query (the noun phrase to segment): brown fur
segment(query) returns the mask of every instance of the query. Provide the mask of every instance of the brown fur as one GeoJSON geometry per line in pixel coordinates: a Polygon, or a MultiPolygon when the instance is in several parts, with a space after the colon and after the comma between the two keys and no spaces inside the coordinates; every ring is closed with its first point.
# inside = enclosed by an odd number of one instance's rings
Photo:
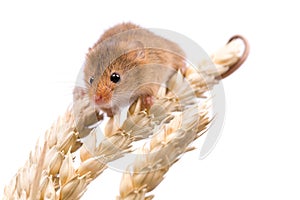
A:
{"type": "Polygon", "coordinates": [[[121,107],[126,105],[140,96],[155,95],[160,85],[165,83],[176,70],[185,67],[184,53],[178,45],[151,32],[136,25],[129,23],[124,23],[115,26],[105,32],[93,47],[89,51],[87,55],[84,71],[90,98],[92,100],[98,96],[102,96],[102,103],[96,106],[105,111],[112,109],[114,114],[121,107]],[[121,77],[121,81],[117,83],[110,82],[110,77],[113,72],[117,72],[121,77]],[[91,76],[95,78],[93,84],[89,85],[88,83],[91,76]]]}
{"type": "Polygon", "coordinates": [[[114,35],[118,34],[119,33],[134,29],[138,29],[142,27],[139,26],[131,23],[122,23],[120,24],[119,24],[109,29],[103,33],[103,34],[94,46],[93,48],[98,44],[111,37],[114,35]]]}

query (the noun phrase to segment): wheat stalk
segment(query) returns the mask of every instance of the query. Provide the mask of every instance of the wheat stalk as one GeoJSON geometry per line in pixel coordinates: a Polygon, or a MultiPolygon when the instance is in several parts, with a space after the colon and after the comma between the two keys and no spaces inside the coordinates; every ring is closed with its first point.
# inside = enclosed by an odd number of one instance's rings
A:
{"type": "Polygon", "coordinates": [[[119,116],[114,116],[107,124],[105,128],[105,138],[97,143],[96,128],[91,132],[87,126],[102,120],[102,116],[95,113],[88,102],[75,94],[75,102],[52,126],[45,134],[43,139],[38,140],[35,149],[30,153],[28,161],[19,170],[4,190],[4,199],[80,199],[86,190],[89,183],[101,174],[107,167],[108,163],[134,151],[131,147],[134,142],[153,135],[148,148],[144,147],[137,150],[141,153],[133,164],[132,171],[125,172],[121,181],[120,193],[117,199],[151,199],[154,197],[146,194],[154,189],[162,180],[169,168],[178,160],[180,155],[192,149],[189,144],[205,132],[211,120],[208,116],[209,108],[204,104],[200,108],[198,98],[206,98],[203,94],[216,84],[220,75],[228,70],[232,64],[237,61],[240,47],[236,46],[235,41],[233,41],[212,56],[213,61],[218,67],[214,70],[202,68],[202,76],[192,67],[188,68],[184,75],[179,72],[172,77],[168,83],[169,91],[161,87],[154,105],[147,111],[141,109],[141,100],[136,101],[129,109],[127,118],[121,124],[118,120],[119,116]],[[89,135],[91,146],[83,145],[81,138],[89,135]]]}

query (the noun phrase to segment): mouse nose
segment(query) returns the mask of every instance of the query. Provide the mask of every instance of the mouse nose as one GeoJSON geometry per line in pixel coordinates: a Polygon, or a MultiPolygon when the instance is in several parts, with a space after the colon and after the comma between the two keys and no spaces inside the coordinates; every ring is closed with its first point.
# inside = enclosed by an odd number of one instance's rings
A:
{"type": "Polygon", "coordinates": [[[102,104],[103,102],[103,96],[101,95],[95,95],[94,100],[96,104],[102,104]]]}

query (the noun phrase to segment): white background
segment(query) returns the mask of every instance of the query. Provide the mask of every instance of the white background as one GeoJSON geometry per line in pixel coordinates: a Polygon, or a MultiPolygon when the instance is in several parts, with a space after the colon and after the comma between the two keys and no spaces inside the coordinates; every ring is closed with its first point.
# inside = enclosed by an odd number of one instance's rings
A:
{"type": "MultiPolygon", "coordinates": [[[[222,46],[231,35],[238,33],[247,37],[251,45],[251,53],[244,66],[223,82],[226,96],[226,119],[221,138],[213,152],[205,160],[198,160],[199,150],[190,153],[172,167],[165,179],[153,192],[157,199],[203,199],[210,200],[229,199],[233,200],[248,199],[299,199],[300,168],[299,93],[299,21],[300,17],[298,4],[294,1],[204,1],[183,1],[179,3],[163,1],[122,1],[118,2],[110,0],[99,2],[83,1],[79,3],[74,1],[28,1],[1,1],[0,6],[0,129],[1,135],[0,156],[1,160],[0,181],[0,195],[4,186],[24,163],[37,140],[58,116],[63,113],[71,101],[72,87],[77,73],[83,62],[85,54],[104,30],[120,22],[129,21],[148,27],[169,29],[183,34],[197,42],[209,53],[222,46]]],[[[114,199],[118,192],[120,173],[108,170],[91,184],[83,199],[114,199]]]]}

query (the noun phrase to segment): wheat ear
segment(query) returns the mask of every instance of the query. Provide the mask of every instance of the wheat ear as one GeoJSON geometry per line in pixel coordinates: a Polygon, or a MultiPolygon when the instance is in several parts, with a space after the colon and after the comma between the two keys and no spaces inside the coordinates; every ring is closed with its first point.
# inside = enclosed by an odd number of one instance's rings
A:
{"type": "MultiPolygon", "coordinates": [[[[128,165],[128,171],[124,172],[120,186],[120,193],[117,200],[147,200],[151,199],[155,196],[146,194],[151,191],[160,184],[169,169],[180,157],[184,153],[193,149],[192,147],[189,147],[190,143],[202,135],[206,131],[211,120],[208,115],[208,108],[206,102],[199,108],[199,101],[194,100],[197,98],[205,98],[204,93],[218,81],[218,77],[229,69],[239,58],[239,48],[235,42],[231,42],[211,56],[216,65],[216,68],[206,69],[199,75],[194,68],[189,67],[183,80],[180,74],[174,75],[169,81],[167,87],[169,90],[165,90],[161,96],[156,102],[159,106],[163,105],[166,99],[170,99],[175,103],[174,107],[181,107],[181,109],[175,111],[182,111],[173,115],[169,113],[173,118],[168,124],[164,124],[154,135],[151,139],[149,146],[144,146],[139,150],[140,154],[130,168],[128,165]],[[188,81],[190,87],[185,87],[184,79],[188,81]],[[176,97],[173,96],[174,93],[179,95],[176,97]]],[[[150,110],[156,110],[154,105],[150,110]]],[[[174,111],[174,109],[169,109],[169,111],[174,111]]]]}
{"type": "Polygon", "coordinates": [[[180,96],[175,96],[162,88],[156,102],[148,112],[140,109],[140,101],[135,102],[129,109],[127,118],[120,126],[112,119],[106,127],[106,138],[97,145],[95,137],[93,147],[89,148],[82,144],[81,138],[90,134],[92,139],[95,133],[90,133],[90,129],[86,128],[86,124],[93,124],[103,119],[91,109],[87,102],[81,99],[77,100],[80,105],[68,109],[46,132],[43,139],[38,140],[35,148],[30,154],[27,162],[20,169],[5,188],[3,199],[80,199],[86,190],[89,183],[102,173],[107,168],[107,163],[119,158],[125,154],[132,151],[131,144],[135,141],[154,135],[150,143],[150,147],[141,149],[144,153],[133,165],[133,173],[125,173],[121,182],[120,194],[118,199],[151,199],[153,196],[146,196],[147,192],[155,188],[161,181],[171,165],[175,163],[181,154],[192,149],[187,146],[205,131],[210,121],[207,115],[208,108],[204,106],[200,108],[196,105],[196,99],[203,96],[204,92],[218,82],[217,77],[228,70],[230,65],[235,62],[238,55],[238,48],[233,45],[226,45],[221,52],[213,55],[213,61],[217,66],[217,70],[204,70],[205,78],[197,76],[193,68],[189,68],[183,77],[179,72],[169,81],[169,87],[174,89],[180,96]],[[193,90],[182,91],[181,84],[186,77],[193,90]],[[181,114],[172,115],[173,111],[181,114]],[[192,117],[187,119],[186,114],[192,117]],[[139,174],[134,172],[143,172],[139,174]]]}

